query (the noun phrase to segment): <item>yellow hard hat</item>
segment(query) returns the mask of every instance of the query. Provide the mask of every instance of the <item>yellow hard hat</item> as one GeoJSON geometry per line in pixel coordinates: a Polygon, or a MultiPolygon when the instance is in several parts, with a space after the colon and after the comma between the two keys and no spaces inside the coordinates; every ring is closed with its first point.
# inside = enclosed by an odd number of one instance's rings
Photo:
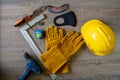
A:
{"type": "Polygon", "coordinates": [[[93,54],[97,55],[98,56],[104,56],[109,54],[113,49],[115,45],[115,37],[114,33],[109,26],[105,24],[99,20],[95,19],[91,20],[90,20],[85,23],[82,27],[81,29],[81,33],[84,39],[87,46],[93,54]]]}

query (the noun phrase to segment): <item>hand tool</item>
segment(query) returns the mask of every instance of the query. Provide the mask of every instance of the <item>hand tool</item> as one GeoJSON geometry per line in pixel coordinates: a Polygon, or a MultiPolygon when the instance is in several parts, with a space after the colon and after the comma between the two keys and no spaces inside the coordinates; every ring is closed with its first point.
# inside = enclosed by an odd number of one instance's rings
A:
{"type": "Polygon", "coordinates": [[[20,25],[25,23],[29,21],[36,16],[40,15],[42,12],[46,10],[46,6],[41,6],[41,7],[37,9],[34,11],[33,12],[31,15],[27,15],[27,16],[21,18],[14,22],[14,25],[15,27],[20,26],[20,25]]]}
{"type": "Polygon", "coordinates": [[[14,25],[15,27],[19,26],[24,23],[28,21],[32,18],[32,15],[27,15],[29,16],[26,16],[17,20],[18,21],[15,21],[14,25]]]}
{"type": "Polygon", "coordinates": [[[48,9],[49,12],[56,13],[61,13],[65,11],[69,8],[69,5],[68,4],[64,4],[59,7],[52,6],[50,5],[42,6],[37,9],[34,11],[33,12],[31,15],[28,15],[21,18],[14,22],[14,25],[15,27],[20,26],[20,25],[25,23],[29,21],[34,17],[41,14],[43,12],[48,9]]]}
{"type": "Polygon", "coordinates": [[[36,55],[39,57],[40,53],[43,53],[41,51],[35,43],[33,39],[31,37],[27,31],[28,29],[32,28],[33,25],[36,25],[34,24],[40,21],[46,17],[42,14],[40,15],[31,21],[27,23],[27,24],[20,28],[20,31],[30,46],[36,55]]]}
{"type": "Polygon", "coordinates": [[[28,53],[23,51],[24,55],[23,55],[26,61],[26,64],[25,69],[23,73],[19,78],[18,80],[25,80],[29,74],[30,72],[31,71],[32,71],[36,74],[40,74],[42,71],[39,66],[36,62],[28,53]]]}
{"type": "MultiPolygon", "coordinates": [[[[20,28],[20,32],[21,32],[25,39],[28,43],[32,49],[33,51],[39,59],[44,67],[45,67],[44,63],[42,61],[39,57],[42,53],[42,52],[35,43],[33,39],[31,37],[27,31],[27,30],[31,28],[31,26],[36,25],[34,24],[40,21],[46,17],[42,14],[38,16],[29,22],[27,22],[29,23],[20,28]]],[[[50,74],[50,75],[52,79],[53,80],[57,79],[57,75],[53,74],[50,74]]]]}
{"type": "Polygon", "coordinates": [[[43,30],[41,29],[37,30],[34,30],[34,35],[35,39],[42,39],[43,37],[43,30]]]}

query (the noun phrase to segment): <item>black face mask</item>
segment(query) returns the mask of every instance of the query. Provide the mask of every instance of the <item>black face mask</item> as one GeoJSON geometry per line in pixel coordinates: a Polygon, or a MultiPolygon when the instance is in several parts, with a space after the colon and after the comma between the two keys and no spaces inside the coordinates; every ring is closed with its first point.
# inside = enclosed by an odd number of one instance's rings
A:
{"type": "Polygon", "coordinates": [[[73,12],[73,11],[70,12],[66,13],[59,16],[56,16],[54,19],[54,23],[57,27],[58,26],[70,25],[74,27],[76,26],[76,18],[74,13],[73,12]],[[64,20],[65,21],[61,24],[56,23],[57,19],[60,19],[58,18],[63,18],[64,20]]]}

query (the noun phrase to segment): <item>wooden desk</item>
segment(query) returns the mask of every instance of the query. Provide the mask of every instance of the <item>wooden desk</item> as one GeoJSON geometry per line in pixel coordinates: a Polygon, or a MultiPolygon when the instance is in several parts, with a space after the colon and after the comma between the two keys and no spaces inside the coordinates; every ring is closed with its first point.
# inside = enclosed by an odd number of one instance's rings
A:
{"type": "MultiPolygon", "coordinates": [[[[21,49],[23,49],[28,52],[39,62],[37,58],[22,35],[21,34],[19,30],[19,28],[15,28],[13,25],[14,21],[15,21],[20,17],[27,14],[31,14],[34,10],[43,5],[48,5],[59,6],[65,3],[71,4],[70,5],[70,10],[74,11],[77,17],[78,22],[76,27],[67,26],[61,27],[68,31],[72,29],[76,31],[80,31],[82,24],[88,20],[96,18],[101,20],[105,22],[107,24],[109,24],[115,33],[116,37],[116,46],[114,50],[110,55],[103,57],[99,57],[92,55],[86,46],[82,46],[84,47],[77,53],[72,58],[68,63],[70,68],[70,72],[66,74],[58,74],[59,80],[120,80],[120,39],[120,1],[118,0],[98,0],[100,1],[94,0],[45,0],[0,0],[0,80],[16,80],[20,76],[24,69],[25,65],[25,61],[22,55],[23,55],[21,49]]],[[[47,12],[43,12],[47,15],[47,18],[43,21],[45,21],[45,25],[40,27],[40,26],[35,25],[38,27],[36,28],[41,28],[43,29],[53,24],[54,25],[52,21],[56,15],[57,14],[53,14],[46,11],[47,12]]],[[[36,75],[32,72],[28,78],[28,80],[50,80],[50,76],[48,74],[44,74],[36,75]]],[[[38,40],[37,42],[44,53],[45,49],[45,42],[43,38],[42,40],[38,40]]],[[[32,30],[30,30],[31,36],[32,34],[32,30]]]]}

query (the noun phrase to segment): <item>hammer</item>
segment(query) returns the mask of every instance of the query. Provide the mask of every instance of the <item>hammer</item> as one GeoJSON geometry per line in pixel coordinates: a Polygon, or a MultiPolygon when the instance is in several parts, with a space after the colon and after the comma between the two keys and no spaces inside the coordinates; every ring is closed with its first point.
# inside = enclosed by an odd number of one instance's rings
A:
{"type": "Polygon", "coordinates": [[[39,66],[36,62],[28,53],[23,51],[24,53],[24,55],[23,55],[26,61],[26,64],[25,69],[23,73],[18,79],[19,80],[25,80],[29,74],[30,72],[31,71],[32,71],[36,74],[40,74],[42,70],[41,70],[39,66]]]}

